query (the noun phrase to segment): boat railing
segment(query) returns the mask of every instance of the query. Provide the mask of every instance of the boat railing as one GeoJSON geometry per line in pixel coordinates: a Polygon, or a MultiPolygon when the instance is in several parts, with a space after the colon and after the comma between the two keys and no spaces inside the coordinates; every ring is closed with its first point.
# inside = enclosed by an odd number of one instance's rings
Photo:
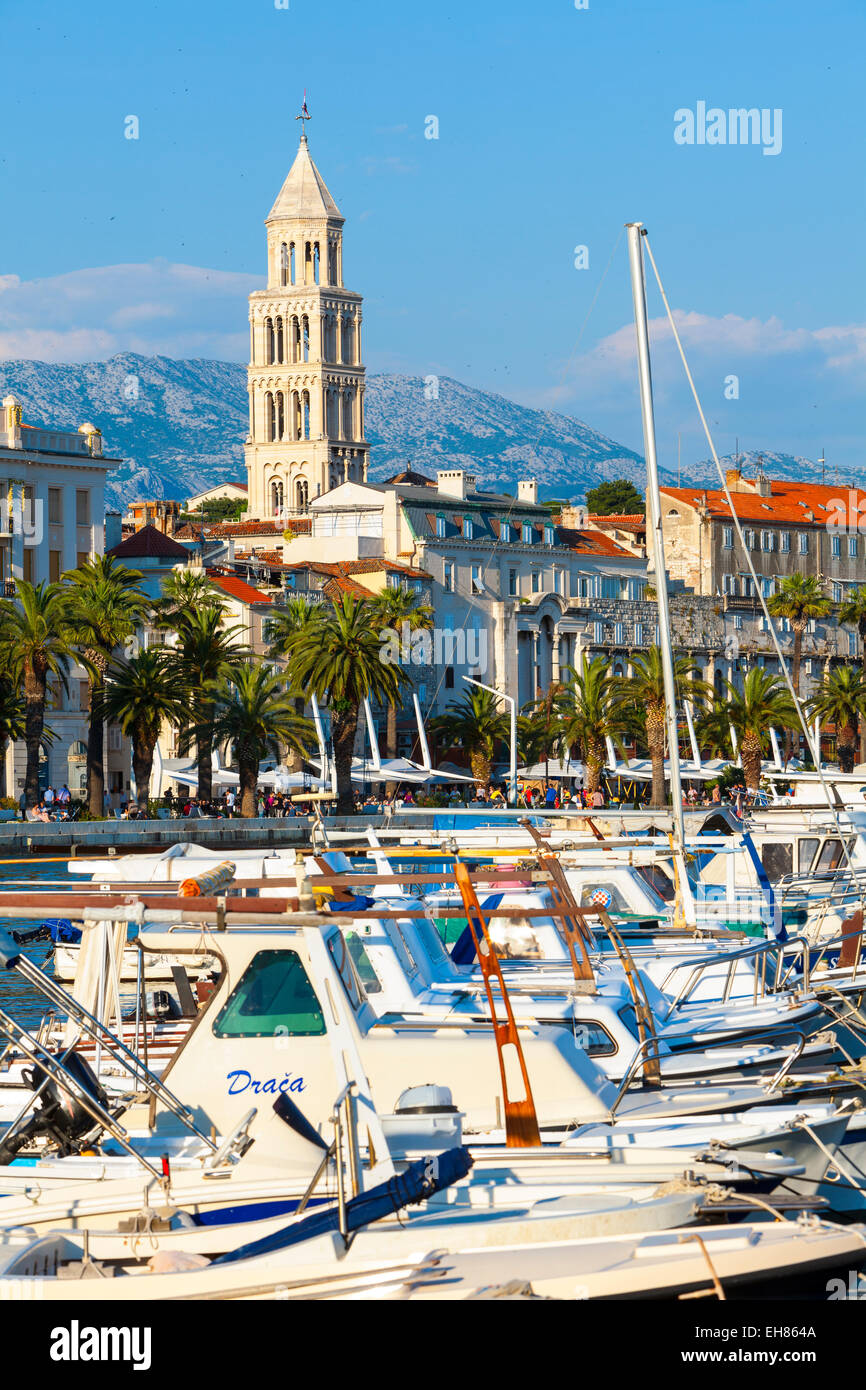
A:
{"type": "MultiPolygon", "coordinates": [[[[659,1044],[657,1037],[648,1037],[640,1043],[622,1080],[610,1109],[611,1116],[615,1115],[620,1104],[637,1077],[639,1071],[643,1071],[650,1059],[647,1054],[654,1051],[656,1060],[660,1066],[659,1044]]],[[[781,1066],[767,1084],[768,1094],[780,1085],[785,1076],[804,1051],[807,1040],[805,1033],[800,1029],[793,1029],[784,1036],[797,1038],[796,1049],[786,1056],[781,1066]]],[[[765,1039],[778,1047],[778,1028],[757,1032],[748,1036],[750,1045],[765,1039]]],[[[696,1052],[705,1053],[706,1042],[696,1040],[691,1043],[677,1047],[675,1056],[680,1057],[688,1053],[696,1052]]],[[[716,1046],[722,1048],[727,1044],[722,1039],[716,1046]]],[[[642,1084],[648,1084],[645,1076],[642,1084]]],[[[736,1045],[731,1041],[730,1046],[736,1045]]]]}
{"type": "MultiPolygon", "coordinates": [[[[139,1086],[166,1109],[213,1153],[218,1147],[215,1141],[198,1128],[189,1109],[174,1094],[116,1034],[28,958],[5,932],[0,932],[0,965],[9,970],[14,970],[78,1027],[79,1032],[87,1035],[139,1086]]],[[[13,1035],[3,1021],[15,1022],[6,1015],[0,1014],[0,1023],[9,1038],[13,1035]]],[[[18,1033],[29,1039],[29,1035],[15,1023],[18,1033]]],[[[29,1043],[46,1050],[35,1038],[29,1043]]],[[[15,1043],[21,1046],[21,1037],[15,1036],[15,1043]]]]}
{"type": "MultiPolygon", "coordinates": [[[[802,971],[801,987],[806,993],[810,987],[810,945],[804,938],[795,937],[783,943],[776,940],[756,943],[731,952],[714,952],[692,966],[692,970],[670,1004],[665,1017],[670,1018],[674,1011],[689,1000],[705,972],[721,963],[727,964],[724,986],[720,1002],[725,1003],[730,999],[738,963],[742,961],[753,961],[755,965],[752,994],[754,1004],[769,993],[778,993],[782,988],[782,970],[786,954],[796,955],[800,959],[802,971]],[[769,990],[767,980],[767,964],[772,954],[775,954],[775,975],[769,990]]],[[[673,965],[661,986],[663,993],[679,971],[688,968],[689,962],[673,965]]]]}

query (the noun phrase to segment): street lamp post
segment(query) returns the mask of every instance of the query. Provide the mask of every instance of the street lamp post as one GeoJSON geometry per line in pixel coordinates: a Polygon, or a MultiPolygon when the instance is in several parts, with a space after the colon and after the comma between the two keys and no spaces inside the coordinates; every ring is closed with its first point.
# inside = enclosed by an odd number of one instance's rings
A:
{"type": "Polygon", "coordinates": [[[493,694],[498,698],[505,700],[510,706],[510,741],[509,803],[513,805],[517,804],[517,737],[516,702],[514,698],[476,680],[467,676],[462,676],[465,681],[493,694]]]}

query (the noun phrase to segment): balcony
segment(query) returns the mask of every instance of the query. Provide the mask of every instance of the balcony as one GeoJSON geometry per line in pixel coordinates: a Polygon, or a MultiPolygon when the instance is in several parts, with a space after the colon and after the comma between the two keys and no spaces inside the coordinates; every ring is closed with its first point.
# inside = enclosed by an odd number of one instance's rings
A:
{"type": "Polygon", "coordinates": [[[724,611],[737,611],[754,613],[760,611],[760,600],[755,596],[729,595],[723,595],[724,611]]]}

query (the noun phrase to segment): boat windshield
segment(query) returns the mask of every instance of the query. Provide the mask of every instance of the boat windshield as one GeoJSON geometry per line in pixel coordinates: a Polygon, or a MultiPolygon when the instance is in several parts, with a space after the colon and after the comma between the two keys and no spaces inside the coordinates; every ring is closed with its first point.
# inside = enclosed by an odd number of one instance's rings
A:
{"type": "Polygon", "coordinates": [[[324,1034],[327,1030],[324,1017],[311,983],[298,954],[290,950],[264,950],[256,953],[215,1020],[213,1030],[216,1037],[270,1037],[282,1035],[307,1036],[324,1034]]]}

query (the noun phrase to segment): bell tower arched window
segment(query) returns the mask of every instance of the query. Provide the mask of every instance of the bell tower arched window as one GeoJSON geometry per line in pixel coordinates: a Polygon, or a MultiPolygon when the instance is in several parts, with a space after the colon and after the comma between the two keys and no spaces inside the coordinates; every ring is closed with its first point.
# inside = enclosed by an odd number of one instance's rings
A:
{"type": "Polygon", "coordinates": [[[306,441],[310,439],[310,395],[308,390],[304,390],[302,394],[302,423],[303,437],[306,441]]]}
{"type": "Polygon", "coordinates": [[[298,511],[306,511],[309,503],[309,489],[307,479],[300,479],[296,481],[295,491],[296,493],[296,507],[298,511]]]}
{"type": "Polygon", "coordinates": [[[275,412],[274,397],[272,392],[267,392],[265,396],[265,429],[267,442],[273,442],[275,437],[275,412]]]}
{"type": "Polygon", "coordinates": [[[280,283],[282,287],[288,285],[290,260],[289,251],[286,243],[282,243],[280,249],[280,283]]]}
{"type": "Polygon", "coordinates": [[[275,331],[276,341],[276,362],[283,363],[284,359],[284,344],[283,321],[281,316],[276,319],[275,331]]]}
{"type": "Polygon", "coordinates": [[[319,285],[320,281],[320,249],[319,244],[317,241],[313,247],[313,255],[312,259],[313,271],[313,278],[314,284],[319,285]]]}
{"type": "Polygon", "coordinates": [[[273,364],[274,358],[274,331],[272,318],[268,317],[265,321],[265,360],[266,364],[273,364]]]}
{"type": "Polygon", "coordinates": [[[309,319],[307,315],[302,315],[302,361],[307,363],[310,359],[310,334],[309,319]]]}
{"type": "Polygon", "coordinates": [[[285,437],[285,405],[283,391],[276,393],[276,437],[281,440],[285,437]]]}
{"type": "Polygon", "coordinates": [[[271,483],[271,514],[278,517],[282,514],[284,506],[284,486],[282,481],[277,480],[271,483]]]}

